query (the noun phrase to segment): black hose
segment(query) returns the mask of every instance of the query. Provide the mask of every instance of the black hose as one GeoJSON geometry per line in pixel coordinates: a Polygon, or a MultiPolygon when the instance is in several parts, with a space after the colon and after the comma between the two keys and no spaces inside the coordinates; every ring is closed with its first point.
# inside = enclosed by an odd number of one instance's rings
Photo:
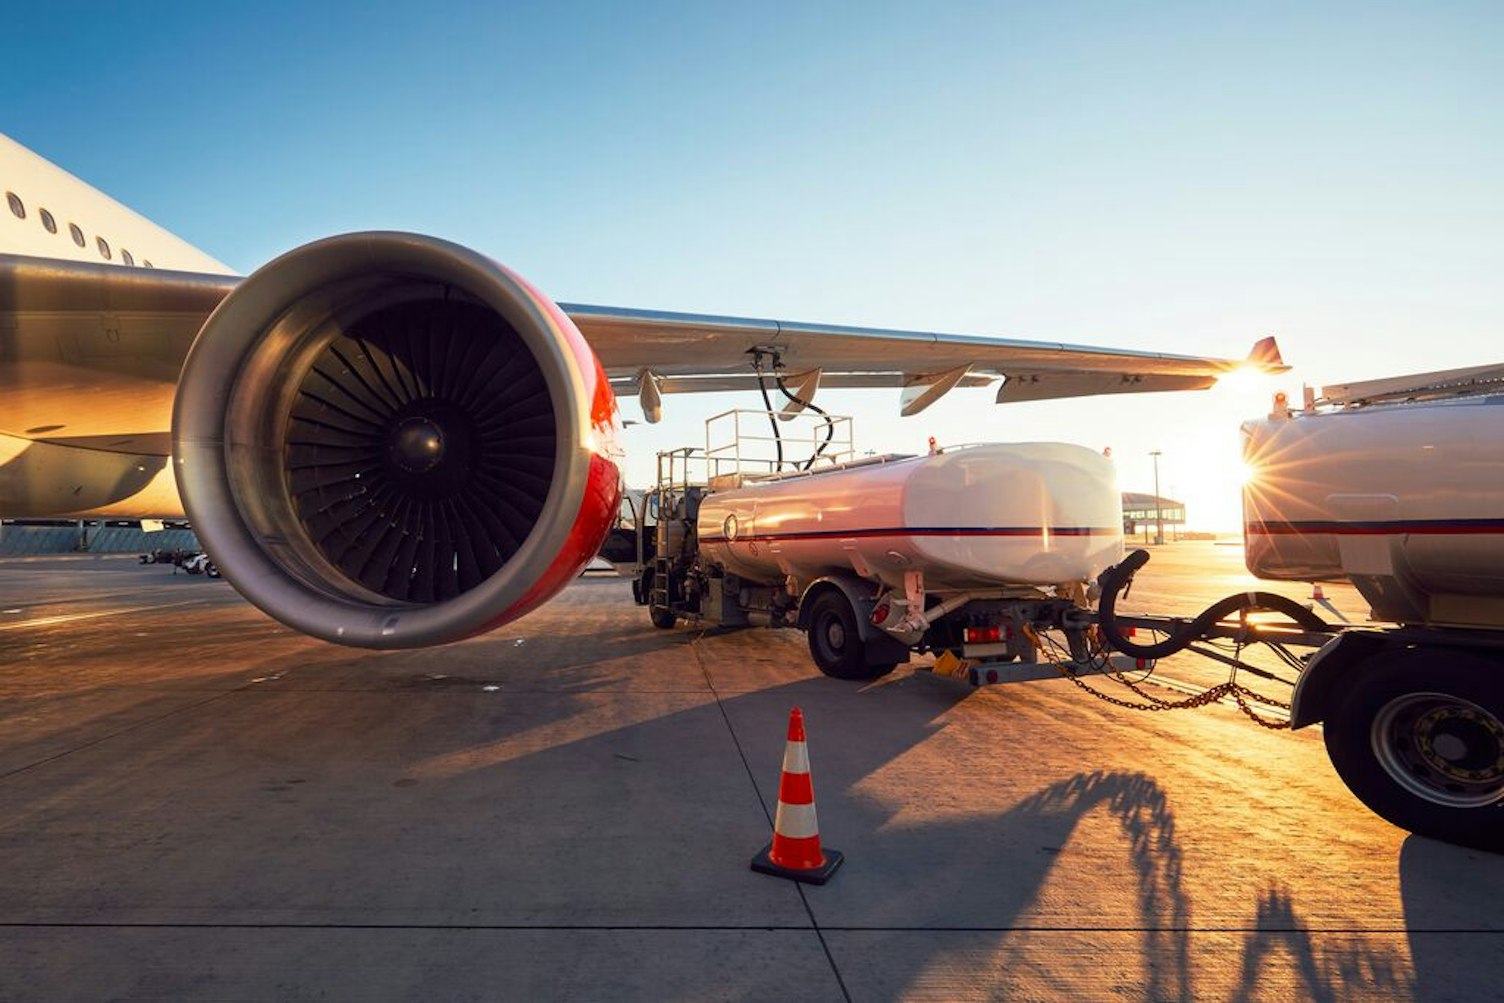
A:
{"type": "Polygon", "coordinates": [[[827,413],[812,402],[801,399],[788,389],[782,376],[775,372],[775,379],[777,387],[790,402],[796,403],[814,412],[824,419],[826,436],[824,440],[801,468],[805,470],[810,470],[816,461],[825,451],[832,441],[834,433],[834,423],[827,413]]]}
{"type": "Polygon", "coordinates": [[[1120,593],[1130,584],[1134,574],[1149,560],[1149,552],[1139,549],[1131,553],[1119,564],[1105,570],[1098,579],[1102,591],[1097,618],[1104,638],[1110,647],[1122,653],[1145,659],[1160,659],[1173,654],[1202,638],[1206,629],[1232,613],[1245,609],[1265,609],[1283,613],[1300,626],[1311,631],[1330,632],[1333,627],[1295,601],[1280,595],[1261,591],[1236,594],[1222,599],[1171,633],[1166,640],[1145,646],[1129,640],[1121,633],[1115,614],[1115,605],[1120,593]]]}
{"type": "Polygon", "coordinates": [[[766,413],[768,414],[776,447],[777,465],[775,471],[781,471],[784,464],[784,457],[782,440],[776,417],[773,412],[771,400],[767,390],[765,379],[760,363],[754,362],[760,390],[766,413]]]}

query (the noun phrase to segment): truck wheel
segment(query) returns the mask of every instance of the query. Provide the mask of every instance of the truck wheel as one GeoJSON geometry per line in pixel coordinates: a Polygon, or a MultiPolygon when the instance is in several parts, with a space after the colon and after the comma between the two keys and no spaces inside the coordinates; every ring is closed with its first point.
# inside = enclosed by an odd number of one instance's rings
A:
{"type": "Polygon", "coordinates": [[[653,606],[649,608],[651,622],[656,627],[662,629],[671,629],[675,627],[678,617],[668,608],[653,606]]]}
{"type": "Polygon", "coordinates": [[[865,680],[878,678],[892,672],[897,664],[867,665],[865,647],[861,639],[855,612],[844,595],[831,589],[815,598],[808,621],[808,641],[812,658],[821,672],[830,677],[848,680],[865,680]]]}
{"type": "Polygon", "coordinates": [[[1356,667],[1359,679],[1324,725],[1324,739],[1332,764],[1351,791],[1373,811],[1399,827],[1424,836],[1479,849],[1504,852],[1504,664],[1464,652],[1411,651],[1375,658],[1370,667],[1356,667]]]}

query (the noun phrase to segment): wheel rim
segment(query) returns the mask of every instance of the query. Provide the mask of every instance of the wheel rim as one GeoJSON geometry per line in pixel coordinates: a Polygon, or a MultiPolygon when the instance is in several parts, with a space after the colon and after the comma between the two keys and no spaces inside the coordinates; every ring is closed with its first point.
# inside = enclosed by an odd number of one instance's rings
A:
{"type": "Polygon", "coordinates": [[[843,656],[846,642],[846,631],[840,617],[827,611],[822,617],[814,636],[819,639],[823,654],[828,661],[837,661],[843,656]]]}
{"type": "Polygon", "coordinates": [[[1370,730],[1372,752],[1393,781],[1415,795],[1435,804],[1461,808],[1474,808],[1494,804],[1504,796],[1504,723],[1483,707],[1453,695],[1421,691],[1388,701],[1375,717],[1370,730]]]}
{"type": "Polygon", "coordinates": [[[827,623],[826,632],[827,643],[831,650],[838,652],[844,649],[845,643],[845,630],[843,625],[837,617],[831,617],[827,623]]]}

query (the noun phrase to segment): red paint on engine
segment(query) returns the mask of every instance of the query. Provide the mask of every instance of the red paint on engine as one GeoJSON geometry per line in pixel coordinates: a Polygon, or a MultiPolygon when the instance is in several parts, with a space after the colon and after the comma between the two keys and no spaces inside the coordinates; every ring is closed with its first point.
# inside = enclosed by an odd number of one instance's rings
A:
{"type": "Polygon", "coordinates": [[[615,518],[620,502],[620,474],[615,463],[599,454],[591,457],[589,477],[581,507],[569,535],[551,565],[518,601],[478,629],[476,635],[492,630],[531,611],[555,595],[571,582],[597,554],[607,531],[615,518]]]}
{"type": "Polygon", "coordinates": [[[568,536],[548,568],[517,601],[475,631],[476,635],[490,631],[535,609],[567,586],[598,553],[601,545],[619,510],[622,484],[617,460],[623,455],[618,444],[620,424],[618,404],[600,362],[571,319],[551,300],[515,274],[511,273],[547,315],[556,334],[574,358],[584,384],[585,397],[588,401],[591,441],[586,444],[592,453],[582,502],[568,536]]]}

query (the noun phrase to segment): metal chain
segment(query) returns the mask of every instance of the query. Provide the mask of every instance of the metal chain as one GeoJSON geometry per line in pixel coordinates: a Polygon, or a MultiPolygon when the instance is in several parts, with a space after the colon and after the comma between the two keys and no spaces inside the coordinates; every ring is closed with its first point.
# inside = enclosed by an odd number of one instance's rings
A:
{"type": "MultiPolygon", "coordinates": [[[[1263,695],[1233,680],[1230,680],[1213,689],[1227,688],[1227,693],[1238,698],[1241,704],[1241,697],[1250,697],[1263,704],[1289,711],[1292,705],[1282,702],[1263,695]]],[[[1107,675],[1145,699],[1157,704],[1171,704],[1171,701],[1166,701],[1145,692],[1119,672],[1112,672],[1107,675]]],[[[1256,719],[1260,719],[1251,711],[1247,712],[1256,719]]]]}
{"type": "Polygon", "coordinates": [[[1258,700],[1258,701],[1267,705],[1288,711],[1292,709],[1290,703],[1278,701],[1250,689],[1243,687],[1239,683],[1239,689],[1258,700]]]}
{"type": "MultiPolygon", "coordinates": [[[[1233,688],[1232,694],[1240,710],[1258,725],[1271,730],[1284,730],[1292,728],[1292,723],[1289,719],[1281,720],[1264,718],[1254,711],[1245,700],[1245,694],[1261,701],[1268,699],[1236,683],[1232,683],[1233,688]]],[[[1275,704],[1274,700],[1268,703],[1275,704]]]]}
{"type": "Polygon", "coordinates": [[[1108,674],[1148,703],[1139,703],[1114,697],[1087,684],[1066,665],[1057,663],[1063,676],[1088,693],[1108,703],[1128,709],[1154,712],[1178,709],[1188,709],[1210,705],[1230,695],[1242,712],[1260,726],[1273,730],[1289,729],[1292,723],[1262,717],[1246,701],[1250,697],[1263,703],[1288,709],[1288,705],[1271,700],[1233,681],[1224,682],[1182,700],[1168,701],[1144,692],[1141,688],[1118,673],[1108,674]]]}
{"type": "Polygon", "coordinates": [[[1231,683],[1222,683],[1203,692],[1178,701],[1168,701],[1142,693],[1136,685],[1124,680],[1118,680],[1133,691],[1150,702],[1140,703],[1115,697],[1091,687],[1065,665],[1057,663],[1062,674],[1080,688],[1104,701],[1127,709],[1153,711],[1194,708],[1215,702],[1231,692],[1231,683]]]}
{"type": "MultiPolygon", "coordinates": [[[[1053,639],[1042,636],[1025,625],[1025,633],[1037,647],[1048,646],[1056,657],[1056,663],[1061,673],[1078,687],[1101,700],[1126,709],[1156,712],[1165,710],[1188,709],[1209,705],[1230,696],[1242,712],[1260,726],[1273,730],[1291,729],[1291,722],[1264,718],[1250,706],[1246,698],[1251,698],[1261,703],[1289,710],[1290,705],[1263,696],[1231,679],[1182,700],[1174,701],[1162,699],[1144,691],[1121,672],[1107,671],[1103,673],[1125,687],[1146,702],[1139,703],[1114,697],[1087,684],[1066,664],[1065,654],[1053,639]]],[[[1090,654],[1105,660],[1109,657],[1098,635],[1090,642],[1090,654]]]]}

